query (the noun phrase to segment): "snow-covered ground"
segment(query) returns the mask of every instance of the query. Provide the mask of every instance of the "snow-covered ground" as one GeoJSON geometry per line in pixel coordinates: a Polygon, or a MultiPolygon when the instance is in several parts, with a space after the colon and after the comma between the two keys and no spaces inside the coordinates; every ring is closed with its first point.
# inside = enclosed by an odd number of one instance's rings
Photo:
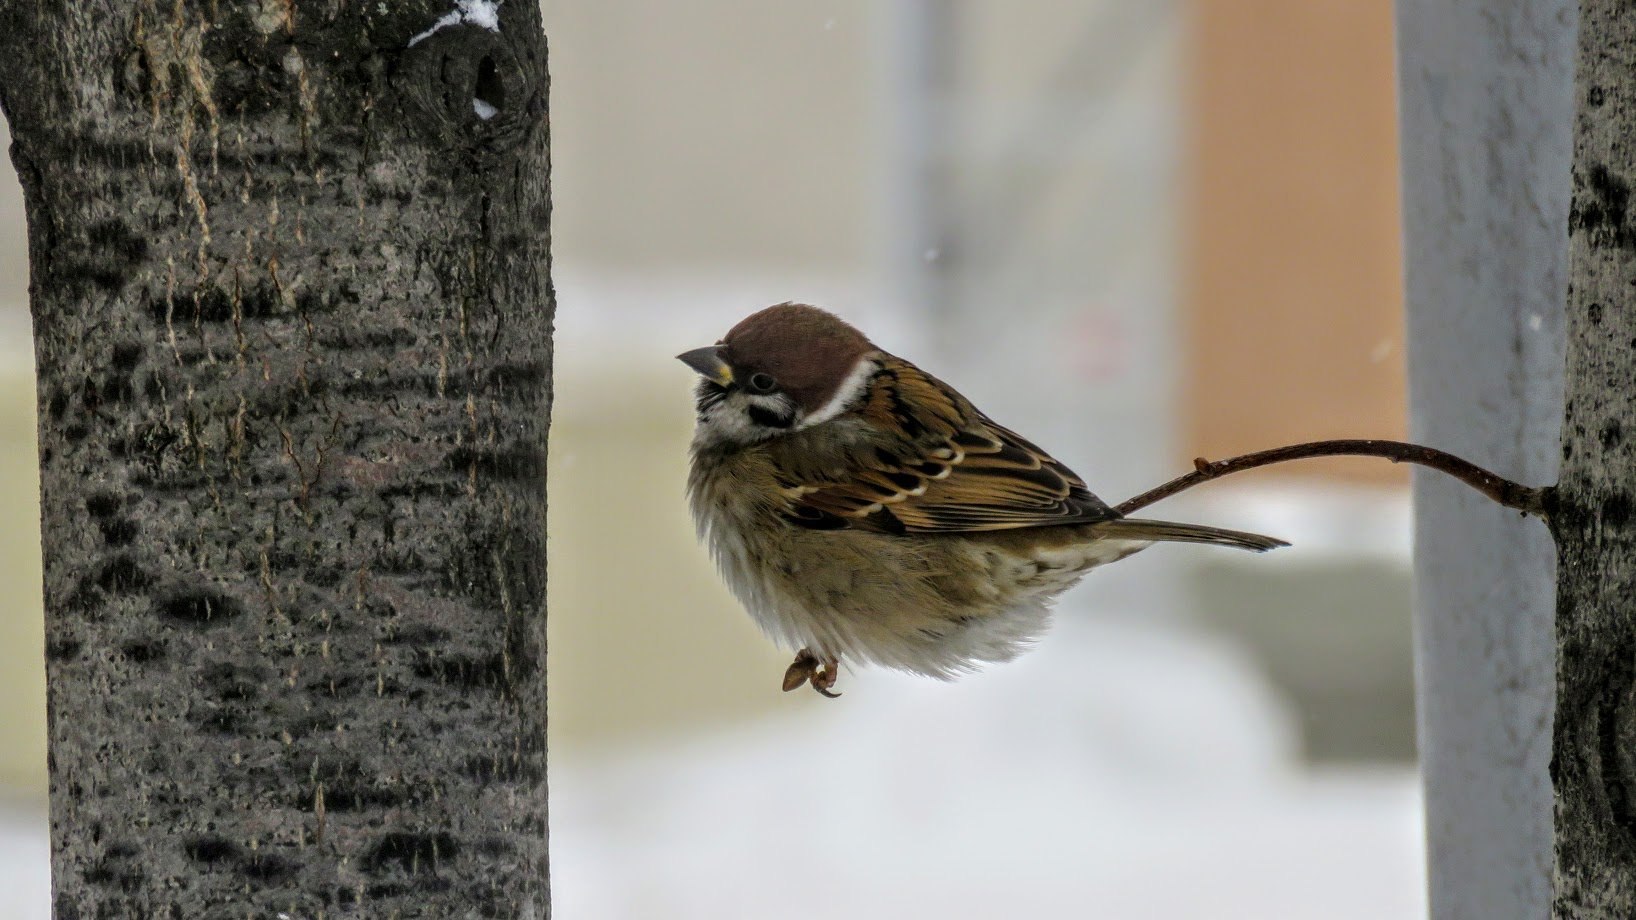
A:
{"type": "Polygon", "coordinates": [[[553,885],[558,915],[567,918],[940,918],[1053,917],[1368,920],[1424,917],[1421,819],[1417,777],[1409,770],[1312,774],[1294,762],[1292,732],[1279,706],[1236,653],[1190,634],[1140,624],[1080,620],[1061,629],[1025,660],[951,685],[887,674],[844,674],[844,698],[819,710],[678,745],[631,749],[597,758],[558,757],[553,778],[553,885]]]}

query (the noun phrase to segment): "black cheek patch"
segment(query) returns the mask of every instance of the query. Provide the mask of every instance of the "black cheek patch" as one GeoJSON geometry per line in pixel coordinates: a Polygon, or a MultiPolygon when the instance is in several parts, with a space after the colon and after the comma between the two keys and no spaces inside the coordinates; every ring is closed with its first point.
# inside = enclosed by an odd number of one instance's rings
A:
{"type": "Polygon", "coordinates": [[[795,420],[794,413],[782,414],[757,405],[751,405],[748,410],[748,415],[752,423],[762,427],[781,429],[786,429],[792,426],[795,420]]]}

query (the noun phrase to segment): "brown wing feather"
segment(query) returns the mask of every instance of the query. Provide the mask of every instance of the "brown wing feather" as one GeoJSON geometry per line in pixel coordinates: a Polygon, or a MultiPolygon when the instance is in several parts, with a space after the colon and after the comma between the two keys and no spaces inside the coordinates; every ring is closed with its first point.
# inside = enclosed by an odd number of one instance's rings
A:
{"type": "Polygon", "coordinates": [[[956,391],[908,362],[886,355],[859,411],[873,440],[849,451],[846,464],[808,482],[785,483],[785,494],[794,506],[792,520],[807,526],[810,521],[888,533],[947,533],[996,530],[1092,522],[1118,517],[1073,472],[1030,442],[988,419],[956,391]]]}

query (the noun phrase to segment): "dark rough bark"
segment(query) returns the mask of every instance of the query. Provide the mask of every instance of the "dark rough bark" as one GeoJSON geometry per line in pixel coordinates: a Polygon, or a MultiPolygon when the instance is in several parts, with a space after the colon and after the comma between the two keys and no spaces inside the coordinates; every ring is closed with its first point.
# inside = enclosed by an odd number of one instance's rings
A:
{"type": "Polygon", "coordinates": [[[498,31],[458,20],[409,45],[454,7],[453,1],[0,0],[0,93],[27,199],[39,387],[50,719],[52,853],[57,918],[547,917],[545,742],[545,450],[551,371],[545,46],[535,3],[503,3],[498,31]],[[499,110],[487,121],[474,112],[474,98],[499,110]]]}
{"type": "Polygon", "coordinates": [[[1558,500],[1551,524],[1558,548],[1558,691],[1552,769],[1556,797],[1555,916],[1565,918],[1627,918],[1636,916],[1636,216],[1630,196],[1636,170],[1636,7],[1628,0],[1583,0],[1581,8],[1570,234],[1570,288],[1568,303],[1567,399],[1558,500]]]}

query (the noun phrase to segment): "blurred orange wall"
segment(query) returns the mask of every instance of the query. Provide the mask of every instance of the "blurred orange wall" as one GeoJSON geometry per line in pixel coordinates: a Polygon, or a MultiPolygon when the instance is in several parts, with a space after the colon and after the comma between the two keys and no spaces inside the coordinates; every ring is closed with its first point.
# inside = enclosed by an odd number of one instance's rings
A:
{"type": "MultiPolygon", "coordinates": [[[[1393,5],[1383,0],[1193,0],[1189,53],[1186,227],[1188,255],[1184,294],[1189,349],[1184,397],[1189,454],[1214,458],[1287,443],[1333,437],[1405,437],[1406,425],[1393,5]]],[[[1278,467],[1278,475],[1332,476],[1369,482],[1406,482],[1406,471],[1378,460],[1320,460],[1278,467]]]]}

